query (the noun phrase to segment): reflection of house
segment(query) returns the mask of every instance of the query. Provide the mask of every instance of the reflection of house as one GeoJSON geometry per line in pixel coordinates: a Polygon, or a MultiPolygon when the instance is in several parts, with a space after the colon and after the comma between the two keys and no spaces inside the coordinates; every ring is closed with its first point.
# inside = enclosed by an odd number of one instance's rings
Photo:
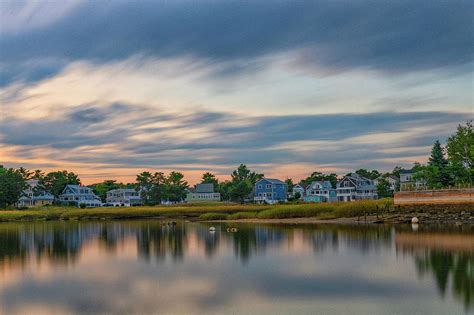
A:
{"type": "Polygon", "coordinates": [[[333,202],[337,200],[336,191],[332,186],[330,181],[313,181],[306,189],[306,193],[304,197],[304,202],[333,202]]]}
{"type": "Polygon", "coordinates": [[[138,192],[134,189],[115,189],[107,192],[106,202],[110,205],[115,206],[124,206],[128,207],[133,206],[143,205],[143,202],[138,192]]]}
{"type": "Polygon", "coordinates": [[[346,202],[358,200],[371,199],[377,199],[377,195],[376,186],[374,185],[374,181],[361,176],[355,173],[350,174],[352,175],[345,176],[342,180],[337,183],[337,200],[346,202]]]}
{"type": "Polygon", "coordinates": [[[287,184],[280,180],[276,179],[263,178],[256,182],[255,187],[255,194],[254,201],[258,203],[264,203],[273,204],[279,202],[287,202],[286,196],[287,192],[287,184]]]}
{"type": "Polygon", "coordinates": [[[78,207],[82,204],[85,204],[86,207],[101,207],[102,203],[99,197],[94,194],[92,189],[88,187],[77,185],[67,185],[64,189],[61,195],[59,195],[59,199],[62,204],[71,205],[78,207]]]}
{"type": "Polygon", "coordinates": [[[202,184],[197,184],[195,188],[193,188],[189,189],[186,197],[186,201],[189,202],[212,201],[220,201],[220,193],[218,193],[214,192],[214,184],[210,183],[204,183],[202,184]]]}
{"type": "Polygon", "coordinates": [[[305,187],[299,184],[297,184],[293,186],[292,192],[292,196],[295,197],[298,192],[299,195],[299,199],[303,200],[305,193],[305,187]]]}
{"type": "Polygon", "coordinates": [[[384,177],[385,176],[381,176],[374,180],[374,184],[377,188],[377,186],[382,179],[384,179],[388,181],[390,188],[388,189],[392,191],[392,192],[396,191],[397,184],[399,179],[396,177],[392,175],[391,175],[384,177]]]}
{"type": "Polygon", "coordinates": [[[401,170],[400,173],[400,191],[414,190],[421,189],[425,187],[425,183],[423,181],[414,179],[415,172],[411,169],[412,170],[401,170]]]}
{"type": "Polygon", "coordinates": [[[39,180],[28,180],[27,183],[28,187],[24,190],[22,195],[18,201],[17,206],[22,207],[41,206],[46,205],[50,205],[54,202],[54,197],[48,193],[39,193],[35,192],[35,189],[38,185],[39,180]]]}

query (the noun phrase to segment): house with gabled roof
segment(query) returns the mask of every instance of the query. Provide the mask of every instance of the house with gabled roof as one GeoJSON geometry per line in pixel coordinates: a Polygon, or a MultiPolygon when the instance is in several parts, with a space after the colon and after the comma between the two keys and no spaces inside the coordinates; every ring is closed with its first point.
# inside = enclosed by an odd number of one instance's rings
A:
{"type": "Polygon", "coordinates": [[[337,194],[336,189],[333,188],[330,181],[314,181],[309,185],[307,186],[304,197],[304,202],[333,202],[337,201],[337,194]]]}
{"type": "Polygon", "coordinates": [[[340,201],[349,202],[359,200],[370,199],[378,199],[376,187],[374,181],[359,175],[357,173],[353,173],[346,176],[341,180],[337,184],[337,200],[340,201]]]}
{"type": "Polygon", "coordinates": [[[220,201],[221,197],[219,192],[215,192],[214,185],[213,183],[203,183],[195,185],[195,188],[191,188],[187,190],[186,201],[187,202],[201,202],[216,201],[220,201]]]}
{"type": "Polygon", "coordinates": [[[261,203],[274,204],[280,202],[287,202],[287,184],[279,179],[263,178],[256,182],[255,187],[255,192],[254,201],[257,203],[261,203]]]}
{"type": "Polygon", "coordinates": [[[124,206],[126,207],[143,205],[144,204],[142,200],[138,191],[134,189],[130,188],[122,188],[118,189],[114,189],[109,191],[108,190],[106,199],[107,205],[116,206],[124,206]]]}
{"type": "Polygon", "coordinates": [[[293,186],[292,193],[292,197],[295,197],[298,193],[299,195],[299,199],[302,200],[304,199],[306,188],[306,186],[299,184],[297,184],[293,186]]]}
{"type": "Polygon", "coordinates": [[[32,179],[27,181],[27,188],[23,191],[21,196],[16,204],[19,207],[27,207],[40,206],[49,205],[53,204],[54,200],[54,196],[49,193],[43,192],[37,192],[36,189],[39,184],[39,180],[32,179]]]}
{"type": "Polygon", "coordinates": [[[100,198],[96,195],[94,193],[92,189],[88,187],[79,185],[66,185],[63,191],[59,196],[60,203],[67,205],[71,205],[79,207],[83,204],[87,207],[98,207],[102,206],[102,202],[100,198]]]}

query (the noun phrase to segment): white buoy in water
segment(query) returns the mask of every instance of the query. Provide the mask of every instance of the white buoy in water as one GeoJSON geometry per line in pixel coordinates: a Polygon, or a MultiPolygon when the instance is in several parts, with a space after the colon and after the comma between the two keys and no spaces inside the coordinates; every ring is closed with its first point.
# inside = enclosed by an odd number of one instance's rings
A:
{"type": "Polygon", "coordinates": [[[216,230],[216,228],[214,227],[209,227],[209,231],[211,232],[215,232],[216,230]]]}
{"type": "Polygon", "coordinates": [[[417,217],[413,217],[411,221],[412,224],[418,224],[419,223],[419,219],[417,217]]]}

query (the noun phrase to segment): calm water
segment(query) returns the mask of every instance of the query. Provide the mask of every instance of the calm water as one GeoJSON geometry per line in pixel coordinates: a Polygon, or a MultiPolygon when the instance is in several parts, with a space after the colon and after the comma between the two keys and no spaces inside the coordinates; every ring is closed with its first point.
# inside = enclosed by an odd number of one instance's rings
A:
{"type": "Polygon", "coordinates": [[[178,223],[176,227],[162,226],[159,221],[134,221],[130,222],[72,222],[0,224],[0,314],[120,313],[205,314],[457,314],[473,313],[474,307],[474,228],[466,226],[445,228],[421,227],[415,232],[411,226],[361,226],[357,227],[325,225],[309,226],[239,225],[238,233],[228,233],[226,225],[215,224],[217,231],[211,234],[206,223],[178,223]]]}

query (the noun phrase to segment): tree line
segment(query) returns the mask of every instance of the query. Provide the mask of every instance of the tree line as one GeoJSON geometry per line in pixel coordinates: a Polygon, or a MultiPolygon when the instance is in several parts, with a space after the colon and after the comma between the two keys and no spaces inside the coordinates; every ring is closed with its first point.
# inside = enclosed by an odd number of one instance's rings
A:
{"type": "MultiPolygon", "coordinates": [[[[415,162],[413,169],[415,173],[414,178],[423,181],[428,188],[443,188],[459,185],[472,186],[474,179],[473,159],[474,155],[474,137],[472,121],[468,121],[465,125],[459,125],[455,134],[448,138],[446,146],[442,146],[440,141],[435,141],[427,164],[422,164],[415,162]]],[[[114,180],[108,180],[88,186],[105,202],[107,192],[113,189],[124,188],[131,188],[139,192],[145,204],[154,205],[164,202],[178,202],[184,200],[189,185],[181,172],[173,171],[167,175],[162,172],[153,172],[145,171],[137,175],[134,183],[120,183],[114,180]]],[[[0,207],[4,208],[16,204],[28,186],[26,181],[32,179],[39,180],[34,192],[39,195],[47,193],[52,195],[57,199],[67,184],[80,185],[81,181],[77,174],[65,170],[46,173],[40,170],[31,171],[21,167],[17,169],[0,166],[0,207]]],[[[214,174],[207,172],[202,175],[201,183],[210,183],[214,185],[215,191],[220,193],[222,201],[244,202],[251,194],[257,181],[265,176],[249,169],[245,164],[242,164],[230,174],[230,180],[219,181],[214,174]]],[[[399,178],[400,172],[403,168],[396,166],[391,172],[383,173],[376,170],[360,169],[354,172],[371,180],[378,179],[377,191],[380,198],[391,196],[393,192],[387,179],[390,175],[399,178]]],[[[334,189],[339,178],[335,173],[325,174],[316,170],[309,176],[298,182],[305,187],[313,181],[329,181],[334,189]]],[[[294,181],[290,178],[285,179],[289,192],[294,186],[294,181]]]]}

